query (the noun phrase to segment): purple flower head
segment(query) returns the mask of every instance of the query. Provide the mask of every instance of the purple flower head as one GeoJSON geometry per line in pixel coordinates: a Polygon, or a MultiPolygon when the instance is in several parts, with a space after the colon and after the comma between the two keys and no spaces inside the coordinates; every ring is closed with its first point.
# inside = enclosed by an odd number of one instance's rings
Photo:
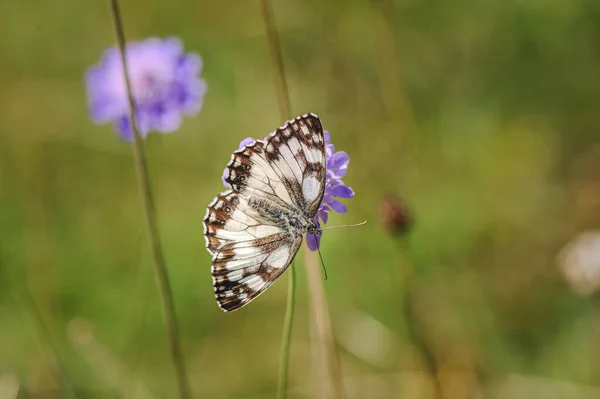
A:
{"type": "MultiPolygon", "coordinates": [[[[327,223],[328,217],[328,212],[334,211],[340,213],[346,213],[347,209],[345,205],[337,200],[337,198],[354,198],[354,191],[341,180],[346,174],[349,161],[349,157],[347,153],[342,151],[336,152],[334,145],[330,143],[330,135],[328,131],[324,131],[326,146],[326,181],[325,192],[320,206],[313,220],[318,226],[319,220],[323,223],[327,223]]],[[[319,248],[321,234],[306,234],[307,244],[311,251],[315,251],[319,248]]],[[[241,141],[238,150],[254,143],[255,139],[248,137],[241,141]]],[[[222,176],[223,185],[227,188],[232,188],[225,180],[228,172],[226,167],[222,176]]]]}
{"type": "MultiPolygon", "coordinates": [[[[167,39],[152,38],[127,44],[126,49],[127,65],[134,99],[137,125],[142,136],[146,137],[151,130],[163,133],[171,133],[179,128],[182,115],[193,115],[199,112],[203,104],[203,98],[207,89],[205,81],[199,77],[202,67],[202,60],[199,55],[192,53],[184,53],[181,41],[172,37],[167,39]]],[[[105,51],[99,63],[93,66],[87,71],[85,79],[89,107],[92,118],[96,123],[114,123],[116,129],[125,140],[130,141],[134,138],[129,116],[127,92],[118,48],[114,47],[105,51]]]]}
{"type": "MultiPolygon", "coordinates": [[[[328,220],[328,212],[333,211],[340,213],[347,213],[347,206],[338,201],[337,198],[354,198],[354,191],[341,180],[346,174],[349,162],[349,157],[347,153],[342,151],[336,152],[334,145],[330,143],[330,135],[328,131],[324,131],[326,143],[326,175],[327,177],[324,196],[318,211],[313,220],[319,224],[319,218],[324,225],[328,220]]],[[[306,237],[308,246],[310,250],[315,251],[319,248],[321,235],[319,234],[307,234],[306,237]]]]}

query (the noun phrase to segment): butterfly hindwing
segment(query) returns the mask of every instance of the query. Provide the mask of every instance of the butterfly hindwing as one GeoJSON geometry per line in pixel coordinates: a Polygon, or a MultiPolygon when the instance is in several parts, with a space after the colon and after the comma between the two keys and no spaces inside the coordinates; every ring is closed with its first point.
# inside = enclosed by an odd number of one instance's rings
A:
{"type": "Polygon", "coordinates": [[[267,219],[254,207],[250,205],[245,197],[232,191],[227,191],[214,199],[208,207],[203,221],[206,246],[209,252],[213,254],[223,245],[234,242],[246,242],[265,237],[282,232],[281,228],[277,227],[273,222],[267,219]]]}
{"type": "Polygon", "coordinates": [[[231,311],[236,310],[253,300],[268,288],[290,265],[298,250],[302,241],[302,235],[292,239],[288,233],[279,233],[261,239],[257,239],[253,241],[229,243],[221,247],[213,256],[212,276],[216,299],[220,307],[225,311],[231,311]]]}

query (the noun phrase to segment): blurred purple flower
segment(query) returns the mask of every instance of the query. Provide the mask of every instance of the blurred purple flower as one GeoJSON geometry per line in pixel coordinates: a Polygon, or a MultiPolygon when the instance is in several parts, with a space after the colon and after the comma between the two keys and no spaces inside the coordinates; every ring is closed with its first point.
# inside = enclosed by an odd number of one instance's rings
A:
{"type": "MultiPolygon", "coordinates": [[[[127,64],[134,98],[137,124],[142,137],[146,137],[151,130],[163,133],[171,133],[179,128],[182,115],[195,115],[201,110],[207,86],[204,80],[199,77],[202,67],[202,58],[196,53],[184,53],[181,41],[173,37],[164,39],[154,38],[128,43],[126,49],[127,64]]],[[[116,129],[125,140],[130,141],[134,138],[129,116],[128,102],[121,60],[118,48],[114,47],[105,51],[100,62],[87,71],[85,78],[90,114],[96,123],[114,123],[116,129]]]]}
{"type": "MultiPolygon", "coordinates": [[[[333,211],[340,213],[347,213],[347,207],[342,203],[335,198],[354,198],[354,191],[344,183],[341,179],[346,175],[349,162],[349,155],[344,151],[335,152],[335,147],[330,142],[330,135],[328,131],[324,131],[325,138],[326,142],[327,170],[326,174],[327,178],[324,196],[318,211],[313,220],[318,223],[319,219],[325,224],[328,220],[328,212],[333,211]]],[[[307,234],[306,237],[308,246],[310,250],[315,251],[319,248],[321,235],[311,234],[307,234]]]]}

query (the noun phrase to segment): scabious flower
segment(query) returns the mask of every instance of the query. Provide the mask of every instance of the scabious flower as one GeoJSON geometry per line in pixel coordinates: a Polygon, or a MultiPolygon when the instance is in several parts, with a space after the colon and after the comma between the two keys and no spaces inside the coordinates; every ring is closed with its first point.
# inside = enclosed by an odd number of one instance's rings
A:
{"type": "MultiPolygon", "coordinates": [[[[178,129],[181,123],[182,115],[193,115],[198,113],[202,107],[207,86],[204,80],[199,77],[202,67],[202,58],[196,53],[184,53],[182,44],[179,39],[172,37],[167,39],[152,38],[127,44],[126,49],[127,64],[134,100],[137,124],[142,137],[146,137],[151,130],[163,133],[170,133],[178,129]]],[[[130,141],[134,138],[129,114],[127,93],[119,50],[116,46],[105,51],[100,62],[87,71],[85,79],[89,109],[93,120],[97,123],[113,123],[116,129],[125,140],[130,141]]]]}
{"type": "MultiPolygon", "coordinates": [[[[337,198],[350,198],[354,197],[354,191],[343,182],[342,178],[346,175],[349,162],[349,156],[346,152],[342,151],[335,152],[335,148],[330,139],[330,135],[328,131],[324,131],[326,146],[326,170],[327,168],[326,176],[327,180],[326,183],[324,196],[318,211],[313,220],[317,222],[327,223],[328,219],[328,212],[334,211],[340,213],[347,213],[347,206],[335,199],[337,198]]],[[[315,251],[320,247],[320,235],[312,234],[307,234],[306,237],[308,246],[310,250],[315,251]]]]}

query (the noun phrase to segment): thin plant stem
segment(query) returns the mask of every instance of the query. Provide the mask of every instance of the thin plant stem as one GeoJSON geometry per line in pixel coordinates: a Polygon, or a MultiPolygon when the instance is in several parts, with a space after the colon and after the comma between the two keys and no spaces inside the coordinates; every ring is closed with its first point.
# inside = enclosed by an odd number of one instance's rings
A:
{"type": "MultiPolygon", "coordinates": [[[[331,324],[327,313],[323,284],[313,252],[308,252],[305,258],[308,272],[309,288],[315,320],[314,324],[320,326],[315,336],[324,350],[324,360],[325,366],[331,376],[335,393],[334,398],[344,398],[339,360],[335,349],[331,324]]],[[[275,72],[275,83],[280,112],[283,120],[290,118],[290,100],[286,81],[282,54],[271,2],[267,0],[260,0],[261,9],[266,28],[272,66],[275,72]]],[[[287,313],[284,326],[284,331],[278,387],[278,398],[285,398],[287,390],[289,362],[289,348],[291,337],[291,330],[295,298],[294,294],[295,288],[295,273],[289,273],[290,278],[287,313]]]]}
{"type": "Polygon", "coordinates": [[[122,20],[117,0],[110,0],[110,8],[112,13],[116,40],[119,48],[128,99],[129,115],[133,132],[133,150],[137,175],[146,225],[154,266],[156,279],[162,304],[163,316],[165,321],[166,333],[171,357],[176,374],[179,394],[180,399],[189,399],[191,395],[185,367],[185,361],[181,349],[177,322],[170,284],[159,237],[159,233],[154,204],[141,136],[137,125],[133,95],[128,73],[125,49],[125,37],[122,20]]]}
{"type": "Polygon", "coordinates": [[[38,146],[30,145],[27,150],[8,152],[3,157],[9,174],[18,170],[25,171],[17,186],[22,189],[21,196],[33,198],[17,212],[23,231],[24,275],[15,274],[20,268],[10,270],[8,265],[13,264],[8,258],[4,259],[2,251],[0,251],[0,281],[3,281],[8,289],[8,294],[13,296],[17,311],[21,312],[30,328],[34,339],[38,342],[51,364],[52,373],[57,376],[61,397],[72,399],[77,397],[73,382],[69,375],[67,364],[68,355],[63,355],[63,343],[52,322],[53,318],[60,320],[60,314],[57,314],[57,303],[53,300],[58,294],[56,274],[48,274],[48,269],[57,272],[52,255],[48,219],[50,210],[44,206],[45,193],[39,180],[35,174],[46,168],[44,157],[38,146]],[[25,228],[31,224],[35,224],[38,229],[25,228]],[[53,289],[49,293],[46,289],[49,282],[53,289]]]}
{"type": "Polygon", "coordinates": [[[417,347],[421,356],[425,367],[433,382],[435,393],[435,398],[442,398],[443,396],[441,381],[439,379],[435,350],[429,343],[426,337],[426,333],[421,326],[416,313],[415,292],[415,266],[413,258],[413,254],[409,240],[405,236],[401,236],[394,240],[394,245],[396,253],[396,270],[398,277],[401,294],[401,306],[403,319],[410,342],[417,347]]]}
{"type": "MultiPolygon", "coordinates": [[[[281,119],[286,121],[290,116],[291,104],[285,76],[284,66],[272,6],[269,0],[260,0],[260,5],[266,29],[270,55],[274,76],[276,91],[281,119]]],[[[289,279],[286,312],[284,322],[281,346],[277,396],[280,399],[287,398],[290,355],[290,350],[295,302],[296,280],[293,262],[288,273],[289,279]]]]}
{"type": "MultiPolygon", "coordinates": [[[[396,35],[396,29],[393,22],[393,17],[395,13],[393,1],[388,0],[370,0],[372,23],[374,34],[375,52],[379,61],[377,65],[380,81],[380,90],[383,105],[390,116],[399,126],[399,133],[400,142],[396,144],[398,148],[405,148],[402,158],[406,159],[414,178],[420,180],[422,175],[419,165],[415,160],[416,148],[408,148],[415,144],[409,140],[410,131],[418,131],[418,127],[412,107],[406,96],[406,91],[403,84],[396,35]]],[[[424,333],[419,326],[414,307],[413,283],[414,265],[410,243],[402,236],[399,241],[395,243],[400,261],[398,265],[398,273],[402,279],[401,284],[403,288],[402,310],[409,337],[413,344],[417,346],[421,353],[427,370],[431,376],[435,385],[436,397],[441,397],[441,386],[438,375],[434,352],[424,337],[424,333]]]]}
{"type": "Polygon", "coordinates": [[[418,348],[427,371],[431,376],[437,398],[441,398],[443,396],[441,383],[439,379],[437,363],[435,357],[435,353],[428,343],[420,327],[414,307],[415,307],[411,286],[409,285],[405,290],[403,302],[403,311],[408,331],[409,338],[414,345],[418,348]]]}
{"type": "MultiPolygon", "coordinates": [[[[77,397],[71,381],[67,373],[65,363],[60,353],[59,347],[41,313],[30,291],[26,289],[18,289],[16,285],[12,282],[10,276],[3,276],[8,282],[9,289],[12,288],[12,292],[18,307],[23,307],[23,313],[31,317],[32,330],[35,336],[44,348],[52,357],[59,376],[59,380],[63,395],[67,398],[74,399],[77,397]]],[[[0,268],[0,275],[3,273],[0,268]]]]}
{"type": "Polygon", "coordinates": [[[400,159],[404,159],[410,173],[416,181],[420,182],[423,174],[417,161],[418,157],[418,143],[411,134],[420,131],[411,103],[407,97],[402,76],[402,65],[396,36],[397,32],[394,22],[396,12],[393,0],[370,0],[371,8],[371,16],[374,38],[374,52],[378,61],[376,66],[379,77],[379,84],[382,103],[390,119],[396,123],[397,129],[394,135],[397,141],[393,144],[393,148],[403,149],[400,159]]]}
{"type": "Polygon", "coordinates": [[[275,20],[272,7],[270,0],[260,0],[261,9],[267,32],[267,37],[272,65],[274,72],[276,91],[281,117],[284,120],[290,117],[291,103],[287,86],[283,61],[275,20]]]}
{"type": "MultiPolygon", "coordinates": [[[[307,251],[305,258],[307,272],[308,292],[313,319],[311,321],[311,335],[313,342],[313,355],[315,358],[315,371],[329,375],[334,394],[330,394],[325,381],[321,381],[320,388],[321,393],[318,397],[343,399],[346,395],[344,390],[340,362],[335,343],[335,339],[327,306],[327,302],[321,272],[315,252],[307,251]]],[[[317,374],[316,378],[321,377],[317,374]]]]}
{"type": "Polygon", "coordinates": [[[280,359],[279,380],[278,385],[277,398],[282,399],[287,397],[287,391],[289,371],[290,346],[293,323],[293,319],[295,308],[295,293],[296,289],[295,278],[295,269],[292,264],[288,273],[289,274],[286,313],[284,323],[282,340],[281,345],[280,359]]]}

